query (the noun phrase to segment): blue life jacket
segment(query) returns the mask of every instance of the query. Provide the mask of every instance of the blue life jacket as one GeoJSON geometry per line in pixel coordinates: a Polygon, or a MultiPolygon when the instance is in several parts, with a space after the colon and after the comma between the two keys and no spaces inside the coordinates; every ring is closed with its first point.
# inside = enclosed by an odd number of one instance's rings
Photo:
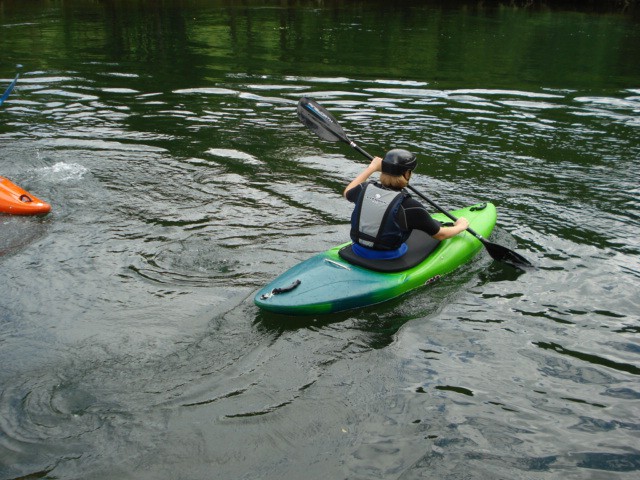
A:
{"type": "Polygon", "coordinates": [[[401,204],[408,195],[404,190],[398,191],[385,188],[376,183],[368,183],[363,188],[357,200],[351,219],[351,230],[350,235],[354,244],[366,248],[357,250],[362,251],[362,256],[375,255],[369,250],[378,250],[388,251],[387,255],[383,255],[384,258],[395,258],[405,253],[406,249],[402,249],[404,242],[408,239],[410,232],[400,226],[396,217],[401,204]]]}

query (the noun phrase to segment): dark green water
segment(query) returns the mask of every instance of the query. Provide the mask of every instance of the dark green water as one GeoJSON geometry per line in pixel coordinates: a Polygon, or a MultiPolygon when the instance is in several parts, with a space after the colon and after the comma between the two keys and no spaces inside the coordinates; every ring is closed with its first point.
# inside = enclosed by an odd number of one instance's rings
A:
{"type": "Polygon", "coordinates": [[[0,94],[19,71],[18,87],[0,109],[0,173],[53,205],[52,213],[43,218],[0,216],[0,478],[157,478],[291,479],[544,478],[581,479],[637,478],[640,467],[639,217],[640,97],[640,25],[635,11],[515,8],[484,3],[374,2],[0,1],[0,94]],[[491,240],[518,251],[538,266],[523,274],[493,262],[486,253],[440,282],[382,306],[298,321],[262,313],[253,304],[253,293],[285,269],[347,238],[350,207],[340,196],[345,184],[364,168],[363,159],[345,145],[322,143],[297,122],[294,108],[301,95],[315,96],[365,149],[378,155],[395,145],[417,151],[421,162],[412,183],[448,209],[485,200],[497,205],[500,219],[491,240]]]}

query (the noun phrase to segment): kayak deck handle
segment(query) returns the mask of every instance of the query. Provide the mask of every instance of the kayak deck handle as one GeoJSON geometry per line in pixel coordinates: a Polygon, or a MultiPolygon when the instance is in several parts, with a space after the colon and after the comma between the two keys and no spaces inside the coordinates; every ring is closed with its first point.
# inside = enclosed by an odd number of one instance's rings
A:
{"type": "Polygon", "coordinates": [[[286,287],[275,288],[271,290],[271,292],[261,295],[260,299],[265,300],[271,298],[271,296],[289,292],[297,288],[301,284],[301,280],[296,279],[292,284],[286,287]]]}

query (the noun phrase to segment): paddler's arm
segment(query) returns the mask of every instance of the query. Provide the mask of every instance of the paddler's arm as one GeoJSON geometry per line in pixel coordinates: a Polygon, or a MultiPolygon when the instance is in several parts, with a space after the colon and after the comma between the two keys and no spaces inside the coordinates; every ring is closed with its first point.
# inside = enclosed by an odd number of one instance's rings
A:
{"type": "Polygon", "coordinates": [[[461,217],[451,226],[444,226],[439,222],[432,218],[423,205],[411,197],[402,202],[407,227],[411,230],[416,229],[424,231],[427,234],[440,241],[450,238],[460,233],[470,227],[467,218],[461,217]]]}
{"type": "Polygon", "coordinates": [[[347,192],[353,188],[363,183],[368,180],[371,175],[376,172],[381,171],[382,161],[382,157],[374,157],[369,165],[346,187],[343,193],[343,197],[347,198],[347,192]]]}
{"type": "Polygon", "coordinates": [[[456,221],[453,226],[444,226],[435,234],[431,236],[438,240],[442,240],[450,238],[464,231],[469,227],[469,223],[467,219],[463,217],[459,217],[456,221]]]}

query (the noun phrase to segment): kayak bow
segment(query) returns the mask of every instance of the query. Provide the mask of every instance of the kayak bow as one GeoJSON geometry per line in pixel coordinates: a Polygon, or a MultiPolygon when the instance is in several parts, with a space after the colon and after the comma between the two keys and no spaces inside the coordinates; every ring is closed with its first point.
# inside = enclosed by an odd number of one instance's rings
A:
{"type": "Polygon", "coordinates": [[[0,213],[19,215],[40,215],[49,213],[51,207],[48,203],[41,200],[36,197],[4,177],[0,177],[0,213]]]}

